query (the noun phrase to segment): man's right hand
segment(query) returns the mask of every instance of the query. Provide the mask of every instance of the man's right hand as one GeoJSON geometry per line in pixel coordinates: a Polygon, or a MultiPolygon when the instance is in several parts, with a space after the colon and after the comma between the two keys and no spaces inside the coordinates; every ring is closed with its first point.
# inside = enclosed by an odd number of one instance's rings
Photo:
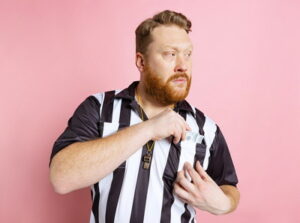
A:
{"type": "Polygon", "coordinates": [[[181,116],[170,108],[167,108],[167,109],[150,119],[148,121],[151,127],[152,140],[159,140],[172,136],[174,137],[173,141],[176,145],[180,140],[185,140],[186,136],[186,131],[192,130],[191,129],[182,116],[181,116]]]}
{"type": "Polygon", "coordinates": [[[185,140],[186,131],[191,129],[190,128],[182,117],[171,109],[167,109],[150,119],[144,122],[136,124],[118,131],[114,134],[100,138],[83,142],[79,142],[73,143],[63,149],[54,156],[50,168],[50,180],[56,192],[62,194],[68,193],[72,191],[92,185],[100,180],[119,166],[123,162],[146,143],[150,140],[158,140],[166,138],[170,136],[174,136],[173,142],[178,143],[181,139],[185,140]]]}

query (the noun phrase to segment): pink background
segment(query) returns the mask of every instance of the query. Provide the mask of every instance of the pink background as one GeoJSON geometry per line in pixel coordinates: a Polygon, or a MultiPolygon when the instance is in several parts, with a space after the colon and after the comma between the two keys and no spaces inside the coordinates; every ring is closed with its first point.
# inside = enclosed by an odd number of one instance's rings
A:
{"type": "Polygon", "coordinates": [[[251,223],[256,222],[300,222],[300,191],[299,167],[300,159],[299,134],[300,120],[299,116],[300,100],[300,2],[295,0],[203,1],[160,1],[156,0],[106,1],[60,0],[46,1],[23,1],[1,0],[0,5],[0,95],[1,99],[0,160],[1,177],[0,190],[0,222],[45,223],[88,222],[91,204],[89,188],[62,196],[54,193],[48,179],[48,164],[53,142],[64,129],[68,119],[80,103],[91,94],[107,90],[123,88],[140,77],[134,63],[134,30],[141,21],[159,11],[166,9],[177,10],[187,15],[193,22],[191,37],[195,45],[192,89],[188,100],[216,121],[223,131],[230,149],[238,174],[241,199],[238,209],[232,214],[221,216],[215,216],[202,211],[198,211],[198,222],[223,222],[251,223]]]}

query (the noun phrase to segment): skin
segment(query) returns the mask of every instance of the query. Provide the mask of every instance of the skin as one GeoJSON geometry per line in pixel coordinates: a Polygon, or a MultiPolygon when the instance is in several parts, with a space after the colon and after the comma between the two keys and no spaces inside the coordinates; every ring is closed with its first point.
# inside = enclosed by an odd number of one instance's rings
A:
{"type": "MultiPolygon", "coordinates": [[[[54,156],[50,165],[50,173],[49,177],[55,191],[60,194],[65,194],[75,190],[87,187],[99,181],[111,172],[127,159],[141,147],[150,140],[158,140],[173,136],[174,143],[178,143],[181,139],[184,140],[186,136],[186,131],[191,130],[183,118],[171,109],[172,105],[163,106],[146,93],[144,89],[145,67],[146,64],[150,66],[156,74],[161,76],[162,80],[166,80],[175,73],[185,72],[191,77],[192,62],[191,58],[192,44],[186,31],[175,26],[159,26],[152,31],[153,42],[149,45],[146,56],[140,53],[136,53],[136,65],[141,74],[140,82],[137,88],[137,92],[141,99],[140,102],[149,119],[148,120],[124,129],[106,137],[84,142],[79,142],[71,144],[59,152],[54,156]]],[[[174,194],[183,200],[197,208],[207,211],[214,214],[222,214],[231,212],[236,208],[239,198],[239,193],[236,188],[228,185],[217,186],[198,166],[196,170],[186,163],[183,171],[190,171],[193,183],[187,181],[182,171],[178,172],[178,176],[174,185],[174,194]]],[[[176,81],[171,83],[175,90],[182,91],[186,88],[186,83],[176,81]]]]}
{"type": "Polygon", "coordinates": [[[228,185],[223,185],[219,187],[209,175],[205,171],[200,164],[198,160],[196,164],[196,169],[193,168],[190,163],[185,163],[183,170],[178,172],[177,178],[174,184],[174,194],[184,202],[188,203],[193,206],[197,208],[202,210],[207,211],[213,214],[218,215],[229,213],[236,209],[239,198],[239,193],[234,186],[228,185]],[[192,181],[191,181],[185,176],[185,172],[189,175],[192,181]]]}
{"type": "MultiPolygon", "coordinates": [[[[192,71],[192,57],[191,57],[193,48],[191,40],[185,30],[175,26],[161,26],[154,29],[152,33],[153,42],[149,45],[146,57],[141,54],[137,53],[137,66],[141,73],[141,83],[138,88],[138,93],[143,96],[143,109],[151,116],[156,114],[161,109],[165,109],[160,106],[159,102],[154,101],[143,91],[144,67],[146,63],[152,68],[154,72],[166,81],[169,77],[175,73],[186,73],[190,78],[192,71]]],[[[183,170],[178,172],[177,178],[174,184],[174,194],[176,195],[183,201],[190,204],[195,207],[213,214],[218,215],[229,213],[236,209],[240,198],[240,193],[236,187],[229,185],[224,185],[218,186],[210,177],[201,166],[199,162],[197,162],[195,170],[189,163],[185,163],[183,170]],[[192,184],[184,175],[184,171],[189,173],[192,179],[192,184]]],[[[174,83],[174,88],[181,92],[187,85],[178,84],[174,83]]],[[[185,131],[183,127],[181,134],[185,139],[185,131]]],[[[175,139],[175,143],[179,142],[175,139]]]]}
{"type": "MultiPolygon", "coordinates": [[[[153,40],[148,47],[146,56],[138,52],[136,56],[136,63],[141,75],[141,80],[138,86],[138,94],[141,95],[143,108],[148,116],[148,117],[152,117],[168,107],[172,107],[172,105],[166,106],[162,106],[159,102],[154,100],[144,91],[145,73],[145,66],[146,64],[158,75],[166,82],[168,78],[176,73],[185,73],[191,78],[192,64],[191,54],[193,48],[191,40],[184,29],[181,29],[176,26],[158,26],[152,32],[152,38],[153,40]]],[[[184,91],[187,83],[172,83],[173,87],[178,91],[184,91]]]]}

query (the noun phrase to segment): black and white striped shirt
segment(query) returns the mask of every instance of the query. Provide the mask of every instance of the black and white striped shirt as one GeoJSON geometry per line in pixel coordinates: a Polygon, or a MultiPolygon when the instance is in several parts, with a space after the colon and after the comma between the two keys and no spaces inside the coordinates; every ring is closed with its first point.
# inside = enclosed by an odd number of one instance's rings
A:
{"type": "MultiPolygon", "coordinates": [[[[142,158],[147,150],[146,145],[139,149],[111,173],[98,182],[91,186],[91,190],[93,203],[91,212],[90,223],[117,222],[142,222],[153,223],[160,222],[164,223],[189,222],[195,222],[196,213],[193,207],[180,201],[173,193],[173,185],[177,172],[181,170],[186,161],[194,164],[198,159],[206,171],[218,185],[231,185],[236,186],[238,179],[225,139],[218,125],[199,110],[191,106],[186,100],[177,103],[174,109],[184,118],[193,131],[205,137],[201,143],[187,140],[175,144],[166,139],[155,142],[151,164],[148,170],[143,168],[142,158]]],[[[129,87],[121,91],[111,91],[103,93],[98,93],[89,97],[78,107],[73,115],[69,120],[67,128],[57,140],[54,145],[51,158],[59,151],[74,142],[89,140],[110,135],[121,129],[138,123],[142,121],[139,115],[139,106],[134,96],[138,82],[133,82],[129,87]]]]}

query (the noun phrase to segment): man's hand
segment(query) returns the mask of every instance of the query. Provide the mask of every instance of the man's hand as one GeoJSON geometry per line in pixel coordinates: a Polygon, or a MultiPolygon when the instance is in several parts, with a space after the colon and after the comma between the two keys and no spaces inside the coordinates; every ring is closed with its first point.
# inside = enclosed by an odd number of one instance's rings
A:
{"type": "Polygon", "coordinates": [[[191,129],[186,122],[183,117],[178,114],[171,109],[169,108],[150,119],[147,121],[151,124],[152,140],[160,140],[166,138],[170,136],[174,136],[173,142],[176,144],[181,140],[179,139],[185,140],[186,136],[186,131],[191,130],[191,129]]]}
{"type": "Polygon", "coordinates": [[[231,199],[227,196],[224,193],[220,188],[214,181],[205,171],[201,166],[199,160],[196,163],[196,171],[191,165],[191,164],[186,162],[183,168],[183,170],[178,172],[177,178],[174,184],[174,194],[178,196],[182,201],[202,210],[207,211],[213,214],[218,215],[227,213],[232,210],[232,206],[231,199]],[[190,175],[191,180],[187,179],[190,175]]]}

